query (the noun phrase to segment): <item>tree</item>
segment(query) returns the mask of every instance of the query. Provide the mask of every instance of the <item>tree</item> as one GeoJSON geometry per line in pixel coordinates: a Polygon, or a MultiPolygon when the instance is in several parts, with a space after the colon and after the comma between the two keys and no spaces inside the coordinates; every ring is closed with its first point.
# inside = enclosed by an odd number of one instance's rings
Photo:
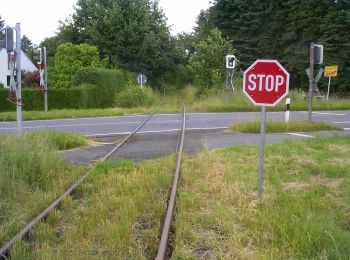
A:
{"type": "Polygon", "coordinates": [[[60,88],[69,88],[72,84],[73,76],[77,70],[83,67],[103,67],[103,61],[100,60],[98,50],[96,47],[86,44],[74,45],[71,43],[66,43],[60,45],[57,49],[55,57],[54,75],[52,75],[53,85],[60,88]]]}
{"type": "Polygon", "coordinates": [[[237,50],[237,57],[240,61],[238,67],[244,70],[257,59],[278,59],[291,74],[291,87],[307,89],[308,81],[305,71],[309,62],[309,50],[310,42],[322,43],[325,48],[325,64],[338,65],[341,70],[336,80],[340,85],[333,84],[339,90],[348,89],[350,80],[349,65],[350,55],[349,51],[350,33],[350,0],[323,0],[319,1],[309,0],[288,0],[284,1],[274,0],[261,1],[257,0],[237,0],[233,1],[221,0],[216,0],[213,6],[208,9],[198,21],[199,38],[208,27],[215,26],[221,31],[223,36],[231,40],[237,50]]]}
{"type": "Polygon", "coordinates": [[[3,31],[1,30],[4,28],[5,24],[4,19],[3,21],[0,15],[0,40],[5,39],[5,35],[3,31]]]}
{"type": "Polygon", "coordinates": [[[35,64],[37,63],[37,61],[35,57],[36,56],[35,51],[35,50],[37,47],[38,46],[34,45],[33,44],[29,38],[25,35],[24,34],[21,40],[21,47],[22,51],[24,51],[30,60],[35,64]]]}
{"type": "Polygon", "coordinates": [[[202,88],[212,88],[222,84],[224,82],[225,72],[225,58],[227,54],[233,54],[233,49],[230,42],[224,38],[222,36],[221,32],[217,29],[213,29],[208,37],[195,45],[195,52],[189,61],[189,68],[192,72],[194,76],[194,82],[202,88]]]}
{"type": "Polygon", "coordinates": [[[49,37],[44,39],[39,45],[40,48],[46,47],[47,51],[47,63],[49,69],[52,66],[54,66],[54,61],[57,48],[62,44],[65,43],[64,39],[61,38],[57,36],[52,36],[54,37],[49,37]]]}
{"type": "Polygon", "coordinates": [[[79,0],[76,5],[75,12],[70,19],[66,20],[60,27],[58,36],[75,44],[87,43],[98,47],[101,58],[107,58],[111,67],[118,67],[130,71],[146,74],[154,84],[159,77],[167,71],[172,70],[178,62],[180,58],[175,46],[175,39],[171,37],[169,29],[166,24],[166,19],[163,12],[159,7],[157,1],[143,0],[79,0]]]}

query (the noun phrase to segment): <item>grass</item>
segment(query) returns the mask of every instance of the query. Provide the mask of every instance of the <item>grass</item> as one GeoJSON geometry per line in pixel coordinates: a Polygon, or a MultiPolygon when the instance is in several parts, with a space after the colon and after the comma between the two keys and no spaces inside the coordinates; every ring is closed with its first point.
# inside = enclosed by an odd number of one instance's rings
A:
{"type": "MultiPolygon", "coordinates": [[[[197,90],[194,86],[189,86],[184,89],[168,93],[164,95],[159,93],[154,95],[155,103],[151,106],[128,108],[123,108],[119,107],[104,109],[89,109],[75,110],[71,109],[63,110],[51,110],[46,113],[42,111],[23,111],[23,120],[51,119],[74,118],[112,116],[118,116],[130,114],[137,114],[155,112],[161,113],[178,112],[182,110],[182,104],[186,104],[187,111],[200,112],[231,112],[254,111],[260,111],[260,107],[255,106],[241,93],[241,87],[237,88],[235,93],[224,91],[213,91],[199,97],[196,95],[197,90]]],[[[323,101],[314,100],[313,105],[313,110],[346,110],[350,109],[350,100],[341,98],[331,97],[329,101],[321,100],[323,101]]],[[[291,111],[303,111],[307,110],[307,103],[303,98],[302,94],[295,91],[291,91],[288,97],[291,97],[291,111]]],[[[16,120],[16,112],[0,112],[0,121],[7,121],[16,120]]],[[[284,99],[277,106],[269,108],[270,111],[284,111],[284,99]]],[[[237,81],[235,86],[242,86],[241,82],[237,81]]]]}
{"type": "Polygon", "coordinates": [[[49,217],[48,222],[40,224],[30,235],[30,239],[33,246],[24,241],[16,245],[13,251],[13,256],[20,259],[24,258],[35,259],[153,259],[157,251],[157,244],[166,203],[168,191],[172,178],[170,169],[174,166],[174,156],[161,159],[137,164],[130,161],[110,161],[98,164],[87,180],[79,189],[75,196],[66,200],[61,208],[49,217]]]}
{"type": "Polygon", "coordinates": [[[186,160],[183,167],[182,176],[183,185],[178,196],[178,205],[175,228],[176,232],[175,250],[172,259],[350,259],[350,161],[348,155],[350,151],[350,137],[334,137],[329,139],[316,139],[304,141],[285,141],[279,144],[267,146],[265,156],[265,174],[263,200],[257,201],[258,157],[258,146],[238,146],[211,152],[206,151],[186,160]]]}
{"type": "MultiPolygon", "coordinates": [[[[279,121],[266,121],[266,133],[273,133],[296,132],[303,132],[324,131],[328,131],[343,130],[340,128],[338,128],[327,123],[321,122],[297,121],[291,121],[287,123],[279,121]]],[[[234,132],[247,133],[260,133],[261,121],[250,121],[248,122],[243,122],[234,124],[229,127],[229,131],[230,130],[234,132]]]]}
{"type": "Polygon", "coordinates": [[[88,143],[86,138],[82,136],[72,133],[65,132],[49,131],[38,131],[34,132],[29,132],[25,134],[29,139],[37,139],[42,138],[48,141],[54,145],[58,150],[66,150],[79,147],[86,145],[88,143]]]}
{"type": "Polygon", "coordinates": [[[1,136],[0,141],[0,235],[0,244],[2,244],[17,232],[30,220],[40,212],[47,207],[49,203],[73,183],[76,178],[81,174],[81,168],[73,168],[59,158],[56,145],[53,141],[49,133],[37,133],[35,134],[29,134],[19,138],[15,136],[1,136]]]}
{"type": "MultiPolygon", "coordinates": [[[[206,150],[191,157],[184,156],[174,229],[175,235],[173,259],[349,259],[350,255],[350,160],[350,137],[334,137],[329,139],[319,138],[303,141],[287,141],[277,144],[266,146],[264,190],[262,202],[257,200],[257,190],[258,146],[236,146],[213,151],[206,150]]],[[[75,196],[66,200],[61,208],[55,211],[46,222],[39,225],[30,235],[30,242],[22,241],[15,246],[12,258],[48,259],[154,259],[157,249],[162,221],[165,213],[166,203],[174,165],[174,156],[169,157],[136,163],[129,161],[119,161],[99,163],[90,177],[79,189],[75,196]]]]}

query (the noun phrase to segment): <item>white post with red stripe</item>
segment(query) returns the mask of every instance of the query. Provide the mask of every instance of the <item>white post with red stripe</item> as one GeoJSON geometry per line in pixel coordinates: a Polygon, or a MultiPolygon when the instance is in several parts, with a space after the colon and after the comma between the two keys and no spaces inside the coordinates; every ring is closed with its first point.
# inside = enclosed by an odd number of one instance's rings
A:
{"type": "Polygon", "coordinates": [[[290,102],[291,102],[290,98],[286,98],[286,103],[285,110],[286,108],[285,115],[285,122],[288,123],[290,118],[290,102]]]}

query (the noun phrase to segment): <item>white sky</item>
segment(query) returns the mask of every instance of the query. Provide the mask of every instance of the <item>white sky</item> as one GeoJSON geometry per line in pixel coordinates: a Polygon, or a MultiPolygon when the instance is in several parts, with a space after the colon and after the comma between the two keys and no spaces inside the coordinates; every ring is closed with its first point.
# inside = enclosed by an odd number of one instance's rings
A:
{"type": "MultiPolygon", "coordinates": [[[[73,7],[78,0],[18,0],[14,1],[6,0],[2,0],[0,6],[0,15],[7,26],[15,27],[17,22],[21,23],[22,35],[26,35],[34,44],[39,44],[44,38],[54,36],[59,24],[59,20],[63,21],[72,14],[74,10],[73,7]]],[[[175,34],[179,32],[190,32],[195,24],[196,17],[202,9],[206,9],[211,5],[209,0],[160,0],[160,6],[164,11],[168,19],[168,24],[172,26],[172,33],[175,34]]]]}

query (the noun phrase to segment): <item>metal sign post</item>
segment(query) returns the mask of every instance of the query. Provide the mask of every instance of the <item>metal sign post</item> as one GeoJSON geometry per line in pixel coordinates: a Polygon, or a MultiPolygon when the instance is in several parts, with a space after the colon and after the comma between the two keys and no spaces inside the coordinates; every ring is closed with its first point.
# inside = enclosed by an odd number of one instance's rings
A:
{"type": "Polygon", "coordinates": [[[141,88],[142,89],[143,89],[143,85],[147,82],[147,77],[143,74],[139,74],[136,79],[139,84],[140,84],[141,88]]]}
{"type": "Polygon", "coordinates": [[[244,72],[243,79],[243,93],[257,106],[262,106],[262,114],[260,134],[260,156],[258,174],[258,198],[261,199],[262,195],[263,179],[265,138],[266,118],[266,106],[274,106],[282,100],[289,92],[289,83],[290,75],[277,60],[257,60],[244,72]]]}
{"type": "Polygon", "coordinates": [[[226,82],[228,89],[234,92],[233,78],[235,65],[236,65],[236,57],[233,55],[227,55],[226,58],[226,82]]]}
{"type": "Polygon", "coordinates": [[[22,107],[21,86],[22,85],[21,78],[21,32],[20,23],[16,23],[16,67],[17,73],[16,77],[17,81],[17,99],[16,103],[17,117],[17,132],[18,136],[21,136],[23,131],[22,126],[22,107]]]}
{"type": "Polygon", "coordinates": [[[312,119],[312,104],[313,92],[314,74],[314,43],[313,41],[310,45],[310,67],[309,74],[310,72],[309,81],[308,100],[308,119],[311,123],[312,119]]]}
{"type": "Polygon", "coordinates": [[[266,106],[262,106],[262,116],[261,120],[260,139],[260,151],[259,168],[258,187],[258,199],[261,199],[262,197],[262,192],[263,178],[264,158],[265,137],[266,119],[266,106]]]}
{"type": "Polygon", "coordinates": [[[324,75],[325,76],[327,77],[328,75],[329,79],[327,93],[327,102],[329,99],[330,88],[331,82],[331,77],[336,77],[337,75],[337,71],[338,67],[336,66],[325,66],[324,75]]]}

